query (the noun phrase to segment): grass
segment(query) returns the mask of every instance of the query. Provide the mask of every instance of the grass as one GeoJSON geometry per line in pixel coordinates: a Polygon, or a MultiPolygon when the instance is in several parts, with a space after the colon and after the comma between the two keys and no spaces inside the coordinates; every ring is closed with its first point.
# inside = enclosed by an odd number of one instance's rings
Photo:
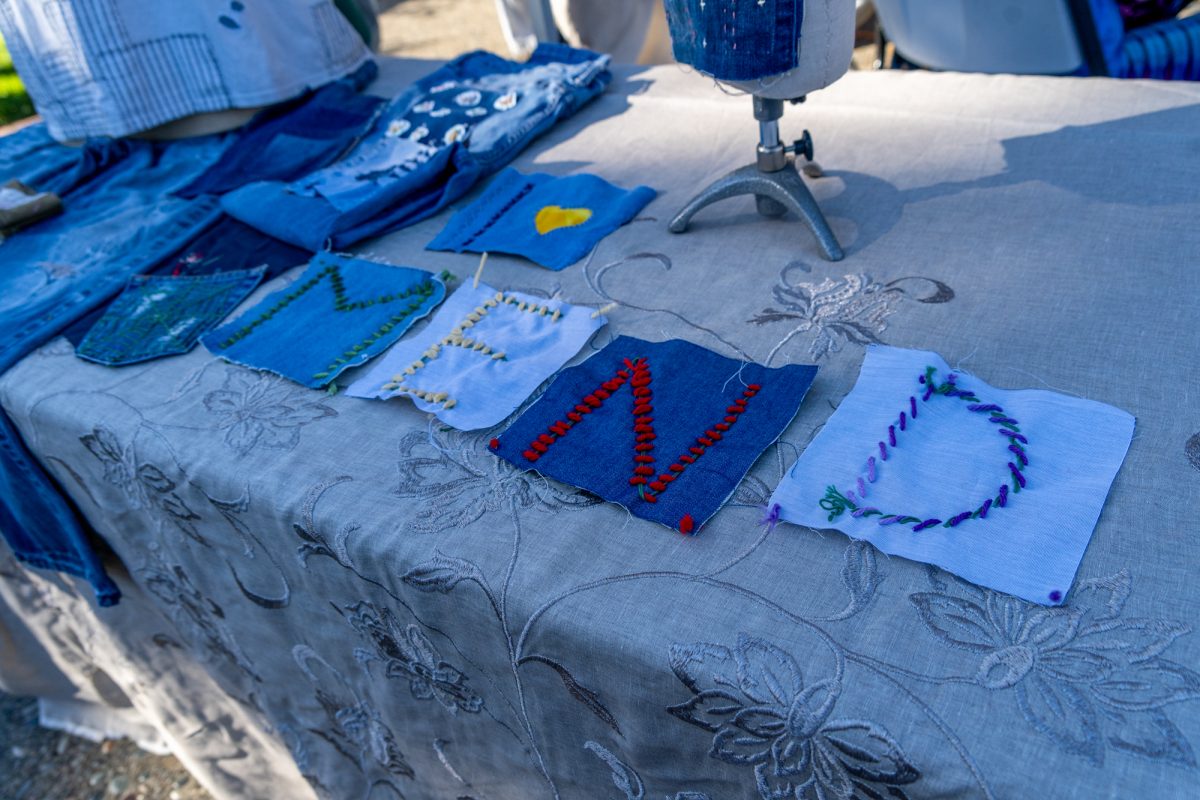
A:
{"type": "Polygon", "coordinates": [[[0,40],[0,125],[4,125],[27,117],[35,113],[33,106],[13,66],[10,56],[4,43],[0,40]]]}

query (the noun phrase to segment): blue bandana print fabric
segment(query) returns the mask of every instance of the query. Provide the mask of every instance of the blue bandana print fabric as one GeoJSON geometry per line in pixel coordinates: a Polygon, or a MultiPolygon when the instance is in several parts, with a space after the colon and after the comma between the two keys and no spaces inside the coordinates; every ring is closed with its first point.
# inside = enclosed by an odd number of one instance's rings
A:
{"type": "Polygon", "coordinates": [[[591,174],[560,177],[544,174],[523,174],[513,169],[506,169],[495,178],[480,197],[453,216],[445,228],[427,247],[436,250],[507,253],[522,256],[550,269],[560,270],[584,258],[600,240],[634,218],[657,194],[645,185],[627,191],[591,174]]]}
{"type": "Polygon", "coordinates": [[[262,280],[266,267],[194,276],[136,276],[131,278],[124,292],[113,302],[76,349],[78,357],[110,366],[119,366],[187,352],[193,348],[202,334],[222,321],[262,280]]]}
{"type": "Polygon", "coordinates": [[[790,365],[775,369],[733,360],[682,340],[653,343],[630,337],[619,337],[585,362],[562,372],[543,396],[491,445],[496,454],[519,466],[582,488],[621,505],[636,516],[661,523],[691,535],[724,504],[761,453],[780,436],[795,415],[818,369],[811,365],[790,365]]]}
{"type": "Polygon", "coordinates": [[[272,372],[311,388],[318,388],[332,382],[345,369],[363,364],[398,340],[414,322],[429,314],[445,298],[445,285],[428,272],[322,252],[290,286],[273,294],[226,325],[209,333],[201,340],[212,353],[237,364],[272,372]]]}
{"type": "Polygon", "coordinates": [[[348,387],[348,395],[367,398],[409,397],[417,407],[435,414],[440,421],[464,431],[491,427],[503,421],[562,365],[572,358],[607,321],[602,317],[594,317],[592,309],[516,292],[503,292],[481,283],[477,288],[461,287],[450,297],[421,334],[397,343],[366,375],[348,387]]]}
{"type": "Polygon", "coordinates": [[[835,527],[855,539],[865,539],[886,553],[933,564],[978,584],[1040,604],[1057,605],[1064,601],[1114,479],[1130,445],[1135,421],[1128,413],[1100,403],[1040,390],[1002,391],[965,372],[952,370],[935,353],[874,346],[870,347],[856,384],[782,481],[772,497],[783,520],[815,528],[835,527]]]}
{"type": "Polygon", "coordinates": [[[803,19],[804,0],[664,0],[675,59],[719,80],[753,80],[781,74],[796,67],[798,63],[798,40],[803,19]]]}

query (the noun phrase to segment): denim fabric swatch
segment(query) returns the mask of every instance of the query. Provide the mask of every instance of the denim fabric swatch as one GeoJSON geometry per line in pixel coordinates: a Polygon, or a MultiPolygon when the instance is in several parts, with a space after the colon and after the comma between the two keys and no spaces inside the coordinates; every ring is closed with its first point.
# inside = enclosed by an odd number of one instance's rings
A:
{"type": "Polygon", "coordinates": [[[592,309],[516,292],[502,292],[481,283],[477,288],[461,287],[447,300],[421,334],[397,343],[361,378],[349,386],[348,395],[367,398],[409,397],[418,408],[435,414],[439,420],[462,431],[491,427],[503,421],[547,379],[572,358],[607,321],[602,317],[593,317],[592,309]]]}
{"type": "Polygon", "coordinates": [[[361,89],[375,79],[379,71],[374,62],[367,62],[351,75],[307,95],[300,101],[287,104],[282,108],[263,111],[238,132],[237,139],[216,163],[189,185],[176,193],[182,197],[193,197],[202,194],[224,194],[252,182],[271,180],[291,180],[327,165],[346,153],[366,131],[385,101],[380,97],[360,93],[361,89]]]}
{"type": "Polygon", "coordinates": [[[633,515],[658,522],[686,533],[695,533],[724,503],[765,448],[774,442],[793,419],[816,373],[816,366],[792,365],[772,369],[753,363],[736,361],[680,339],[656,343],[621,336],[584,363],[564,370],[536,403],[491,444],[496,454],[519,466],[580,487],[627,508],[633,515]]]}
{"type": "Polygon", "coordinates": [[[0,184],[9,180],[17,180],[39,190],[62,193],[61,177],[72,172],[81,159],[83,149],[59,144],[50,136],[44,122],[27,126],[13,133],[0,137],[0,184]]]}
{"type": "Polygon", "coordinates": [[[836,527],[851,537],[869,541],[884,552],[935,565],[982,586],[1010,593],[1034,603],[1053,605],[1063,602],[1132,438],[1135,419],[1124,411],[1095,402],[1040,390],[1000,390],[965,372],[951,370],[936,353],[871,345],[856,384],[777,488],[770,502],[779,504],[783,520],[817,528],[836,527]]]}
{"type": "MultiPolygon", "coordinates": [[[[117,295],[130,276],[151,269],[216,220],[220,213],[213,199],[183,200],[171,195],[217,159],[229,140],[221,135],[161,143],[132,140],[90,142],[57,164],[58,170],[37,181],[32,163],[18,154],[31,148],[48,153],[50,162],[63,152],[42,142],[35,130],[10,150],[7,137],[0,138],[0,153],[9,152],[10,163],[24,164],[13,177],[44,191],[52,191],[64,198],[64,213],[25,229],[0,242],[0,370],[4,370],[61,331],[66,325],[117,295]]],[[[20,439],[5,416],[0,415],[0,530],[21,561],[49,569],[58,569],[91,581],[101,605],[115,604],[121,592],[105,572],[84,521],[20,439]]]]}
{"type": "MultiPolygon", "coordinates": [[[[146,272],[147,275],[166,276],[193,276],[208,275],[220,272],[241,271],[261,266],[265,268],[263,280],[270,280],[297,266],[307,263],[314,254],[268,236],[225,215],[220,215],[215,223],[183,245],[181,249],[146,272]]],[[[61,334],[77,347],[96,323],[106,312],[106,306],[101,306],[75,319],[61,334]]]]}
{"type": "Polygon", "coordinates": [[[480,51],[465,54],[422,78],[389,103],[355,150],[323,171],[292,182],[266,181],[250,184],[222,198],[226,212],[272,236],[315,250],[352,245],[360,240],[408,225],[430,216],[469,191],[482,178],[498,170],[538,136],[600,94],[611,79],[607,56],[555,44],[544,44],[523,64],[480,51]]]}
{"type": "Polygon", "coordinates": [[[251,270],[224,272],[195,276],[134,276],[125,289],[91,329],[75,352],[80,358],[111,366],[119,366],[187,352],[193,348],[202,334],[218,324],[236,308],[262,280],[266,269],[259,267],[251,270]]]}
{"type": "Polygon", "coordinates": [[[446,226],[426,248],[434,250],[508,253],[523,256],[547,268],[560,270],[584,258],[600,240],[634,218],[657,195],[653,189],[642,185],[627,191],[593,175],[558,177],[545,174],[523,174],[510,168],[498,174],[479,198],[453,216],[446,226]]]}
{"type": "Polygon", "coordinates": [[[327,253],[319,253],[291,286],[270,295],[230,323],[205,335],[202,342],[214,354],[235,363],[272,372],[311,388],[318,388],[331,382],[345,369],[365,363],[401,337],[413,323],[430,313],[444,299],[445,285],[428,272],[327,253]]]}
{"type": "Polygon", "coordinates": [[[781,74],[795,68],[798,63],[798,40],[803,18],[804,0],[664,0],[675,59],[719,80],[753,80],[781,74]]]}

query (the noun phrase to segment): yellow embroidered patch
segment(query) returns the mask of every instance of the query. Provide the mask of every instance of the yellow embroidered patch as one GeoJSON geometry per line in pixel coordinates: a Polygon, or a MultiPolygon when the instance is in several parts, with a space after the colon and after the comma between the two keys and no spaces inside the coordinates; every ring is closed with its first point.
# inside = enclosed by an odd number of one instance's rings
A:
{"type": "Polygon", "coordinates": [[[535,217],[535,225],[539,234],[544,235],[557,229],[581,225],[591,218],[593,212],[586,208],[565,208],[555,205],[551,205],[542,208],[535,217]]]}

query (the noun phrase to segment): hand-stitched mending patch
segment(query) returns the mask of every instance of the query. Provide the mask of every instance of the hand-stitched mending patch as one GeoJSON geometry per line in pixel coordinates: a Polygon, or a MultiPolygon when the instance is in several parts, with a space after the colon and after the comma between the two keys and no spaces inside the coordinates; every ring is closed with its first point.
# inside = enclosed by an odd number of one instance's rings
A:
{"type": "Polygon", "coordinates": [[[120,366],[191,351],[203,333],[221,322],[262,280],[267,267],[194,276],[133,276],[123,292],[94,324],[75,351],[80,358],[111,366],[120,366]]]}
{"type": "Polygon", "coordinates": [[[348,395],[371,398],[410,397],[419,408],[434,413],[441,421],[463,431],[491,427],[506,419],[536,388],[576,354],[606,321],[592,316],[592,309],[514,292],[502,292],[483,284],[476,289],[464,286],[454,292],[421,335],[396,343],[368,374],[349,386],[348,395]]]}
{"type": "Polygon", "coordinates": [[[396,341],[415,322],[432,311],[445,296],[445,286],[428,272],[326,253],[316,255],[302,275],[288,287],[269,296],[236,319],[201,339],[209,351],[232,362],[272,372],[312,388],[324,386],[349,367],[361,365],[396,341]]]}
{"type": "Polygon", "coordinates": [[[506,253],[523,256],[547,268],[560,270],[582,259],[599,241],[636,216],[657,194],[645,185],[626,191],[593,175],[577,175],[561,178],[545,174],[525,175],[513,169],[506,169],[497,176],[478,199],[454,215],[444,229],[427,247],[436,250],[506,253]]]}
{"type": "Polygon", "coordinates": [[[540,399],[490,446],[497,454],[515,464],[580,487],[626,507],[636,516],[656,521],[685,533],[694,533],[723,504],[764,449],[774,442],[794,417],[816,373],[816,366],[792,365],[774,369],[730,359],[681,340],[653,343],[621,336],[584,363],[563,371],[540,399]]]}
{"type": "Polygon", "coordinates": [[[1059,604],[1068,591],[1113,480],[1131,441],[1134,419],[1129,414],[1103,404],[1039,390],[1011,391],[996,389],[967,373],[951,370],[935,353],[871,346],[856,384],[771,497],[783,520],[817,528],[835,527],[855,538],[867,539],[885,552],[940,566],[973,582],[1041,604],[1059,604]]]}

